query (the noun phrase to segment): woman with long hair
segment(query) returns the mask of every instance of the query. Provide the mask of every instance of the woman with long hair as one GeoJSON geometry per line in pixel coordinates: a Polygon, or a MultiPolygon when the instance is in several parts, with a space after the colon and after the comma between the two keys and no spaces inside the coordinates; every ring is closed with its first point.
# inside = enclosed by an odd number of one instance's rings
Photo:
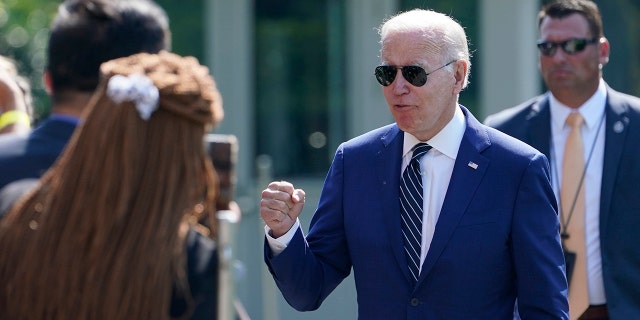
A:
{"type": "Polygon", "coordinates": [[[212,217],[210,224],[215,236],[215,200],[218,179],[203,146],[203,135],[219,122],[223,115],[221,98],[209,71],[194,58],[162,52],[158,54],[139,54],[107,62],[101,66],[102,79],[82,122],[63,154],[35,188],[17,202],[0,223],[0,319],[163,319],[189,317],[202,301],[190,287],[187,248],[185,242],[193,231],[190,227],[205,215],[212,217]],[[184,303],[176,308],[176,300],[184,303]]]}

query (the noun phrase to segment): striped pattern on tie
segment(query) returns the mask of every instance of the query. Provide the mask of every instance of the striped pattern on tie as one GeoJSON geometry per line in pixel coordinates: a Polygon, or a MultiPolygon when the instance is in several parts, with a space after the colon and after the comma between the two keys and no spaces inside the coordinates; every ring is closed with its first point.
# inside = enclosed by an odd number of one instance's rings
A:
{"type": "Polygon", "coordinates": [[[408,166],[404,170],[400,184],[401,222],[404,241],[404,245],[408,266],[415,282],[418,278],[420,266],[419,267],[420,260],[422,233],[423,201],[423,189],[419,159],[432,148],[427,143],[419,143],[414,146],[412,158],[408,166]]]}

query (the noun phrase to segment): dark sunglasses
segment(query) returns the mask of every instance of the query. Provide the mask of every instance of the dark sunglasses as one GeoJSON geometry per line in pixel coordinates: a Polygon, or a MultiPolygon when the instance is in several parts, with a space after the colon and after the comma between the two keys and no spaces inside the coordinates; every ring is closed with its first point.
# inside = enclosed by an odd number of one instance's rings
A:
{"type": "Polygon", "coordinates": [[[586,39],[582,38],[575,38],[564,41],[559,42],[555,42],[540,40],[537,42],[537,46],[541,54],[547,56],[551,56],[555,54],[557,47],[560,47],[565,53],[570,54],[574,54],[583,51],[587,45],[597,43],[599,38],[586,39]]]}
{"type": "Polygon", "coordinates": [[[392,84],[395,78],[397,73],[397,69],[400,69],[403,77],[412,85],[418,87],[423,86],[427,81],[427,76],[434,72],[443,68],[447,66],[456,61],[454,60],[428,73],[421,67],[417,66],[401,66],[403,67],[385,65],[379,66],[375,68],[375,75],[378,82],[383,86],[388,86],[392,84]]]}

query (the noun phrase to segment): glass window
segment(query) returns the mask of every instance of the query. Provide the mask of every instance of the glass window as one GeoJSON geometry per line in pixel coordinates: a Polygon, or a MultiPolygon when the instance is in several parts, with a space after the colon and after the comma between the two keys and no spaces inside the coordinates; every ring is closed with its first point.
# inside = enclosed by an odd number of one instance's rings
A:
{"type": "Polygon", "coordinates": [[[274,177],[299,176],[324,176],[334,152],[328,141],[329,137],[344,138],[344,92],[342,63],[344,59],[343,30],[343,1],[255,0],[256,27],[255,42],[256,102],[255,136],[257,154],[271,156],[274,177]]]}

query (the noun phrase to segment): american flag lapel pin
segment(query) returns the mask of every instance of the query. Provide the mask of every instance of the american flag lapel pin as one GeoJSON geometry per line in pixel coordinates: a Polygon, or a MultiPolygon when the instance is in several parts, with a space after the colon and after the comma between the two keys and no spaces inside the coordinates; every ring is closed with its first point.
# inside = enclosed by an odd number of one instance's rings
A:
{"type": "Polygon", "coordinates": [[[468,164],[468,166],[475,170],[476,169],[478,168],[478,165],[475,163],[471,161],[468,164]]]}

